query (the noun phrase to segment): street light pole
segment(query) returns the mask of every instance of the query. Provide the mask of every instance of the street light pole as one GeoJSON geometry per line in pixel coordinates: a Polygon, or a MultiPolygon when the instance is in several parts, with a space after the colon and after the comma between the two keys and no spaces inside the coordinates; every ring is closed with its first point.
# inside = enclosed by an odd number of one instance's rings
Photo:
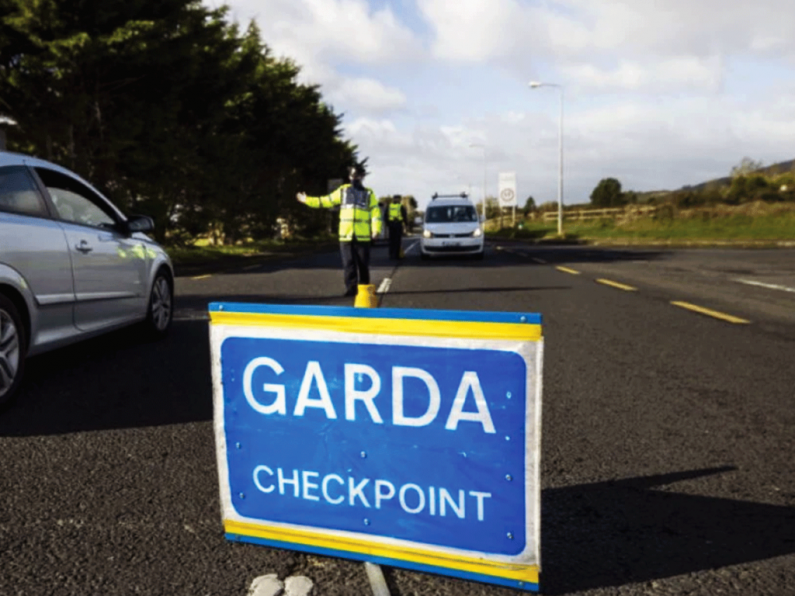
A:
{"type": "Polygon", "coordinates": [[[485,144],[469,144],[470,148],[481,148],[483,151],[484,171],[483,186],[482,211],[481,213],[484,220],[486,215],[486,200],[487,178],[487,157],[485,144]]]}
{"type": "Polygon", "coordinates": [[[558,192],[558,235],[563,236],[563,188],[564,168],[563,164],[564,148],[564,90],[562,86],[558,84],[544,83],[535,81],[531,81],[528,85],[532,88],[547,87],[554,87],[558,89],[560,93],[559,141],[559,169],[558,192]]]}

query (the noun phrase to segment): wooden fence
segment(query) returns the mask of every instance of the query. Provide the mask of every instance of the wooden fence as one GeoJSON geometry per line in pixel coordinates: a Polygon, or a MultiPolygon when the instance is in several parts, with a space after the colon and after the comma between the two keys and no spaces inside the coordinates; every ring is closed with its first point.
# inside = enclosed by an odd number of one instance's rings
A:
{"type": "MultiPolygon", "coordinates": [[[[653,214],[659,208],[654,205],[649,205],[639,206],[633,205],[624,207],[596,209],[563,210],[563,214],[564,220],[572,220],[581,221],[599,219],[619,219],[624,217],[641,216],[645,216],[653,214]]],[[[550,211],[542,213],[542,218],[544,222],[556,221],[558,217],[558,211],[550,211]]]]}

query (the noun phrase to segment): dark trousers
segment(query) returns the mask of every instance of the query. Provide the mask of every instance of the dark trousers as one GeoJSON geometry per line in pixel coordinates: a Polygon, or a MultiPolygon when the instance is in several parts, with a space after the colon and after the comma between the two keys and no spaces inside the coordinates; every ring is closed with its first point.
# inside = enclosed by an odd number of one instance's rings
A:
{"type": "Polygon", "coordinates": [[[402,235],[402,226],[400,222],[394,223],[390,222],[388,225],[389,239],[389,259],[399,259],[402,235]]]}
{"type": "Polygon", "coordinates": [[[358,284],[368,285],[370,281],[369,269],[370,253],[370,242],[364,242],[354,238],[351,242],[341,242],[340,247],[343,264],[345,288],[349,292],[356,292],[358,284]]]}

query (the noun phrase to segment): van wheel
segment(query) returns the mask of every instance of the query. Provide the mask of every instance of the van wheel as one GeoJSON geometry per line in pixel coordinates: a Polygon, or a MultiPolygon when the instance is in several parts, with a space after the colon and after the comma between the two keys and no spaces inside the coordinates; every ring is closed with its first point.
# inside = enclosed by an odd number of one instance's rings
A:
{"type": "Polygon", "coordinates": [[[171,277],[163,268],[157,272],[151,291],[148,304],[147,317],[144,324],[146,331],[150,336],[157,337],[162,337],[166,335],[170,327],[173,317],[173,294],[171,277]]]}
{"type": "Polygon", "coordinates": [[[10,403],[21,382],[24,368],[27,342],[24,326],[16,305],[4,295],[0,294],[0,408],[10,403]]]}

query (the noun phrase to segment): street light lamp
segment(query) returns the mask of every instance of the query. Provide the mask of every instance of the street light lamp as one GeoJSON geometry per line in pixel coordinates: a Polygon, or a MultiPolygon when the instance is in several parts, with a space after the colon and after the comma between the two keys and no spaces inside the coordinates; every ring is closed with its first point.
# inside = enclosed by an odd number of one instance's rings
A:
{"type": "Polygon", "coordinates": [[[559,169],[558,192],[558,235],[562,237],[563,231],[563,136],[564,110],[564,91],[562,86],[558,84],[538,82],[539,81],[531,81],[528,86],[533,89],[544,87],[553,87],[558,89],[560,93],[560,107],[559,130],[559,169]]]}
{"type": "Polygon", "coordinates": [[[468,146],[471,148],[481,148],[483,151],[484,168],[483,189],[482,208],[481,215],[484,221],[486,216],[486,205],[487,171],[487,159],[486,148],[485,144],[472,143],[468,146]]]}

